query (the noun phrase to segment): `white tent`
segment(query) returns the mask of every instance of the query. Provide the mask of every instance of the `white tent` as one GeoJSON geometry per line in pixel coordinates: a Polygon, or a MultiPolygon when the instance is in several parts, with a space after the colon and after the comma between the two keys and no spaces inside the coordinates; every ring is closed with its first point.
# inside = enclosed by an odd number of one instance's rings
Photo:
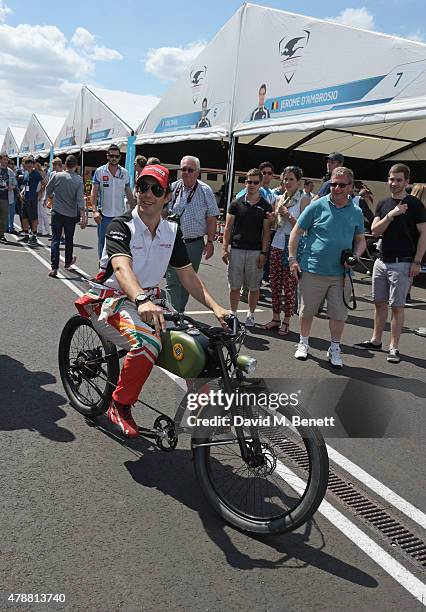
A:
{"type": "Polygon", "coordinates": [[[162,142],[192,138],[212,139],[232,133],[239,142],[322,153],[338,150],[348,156],[379,160],[390,158],[418,159],[424,157],[426,150],[426,45],[391,36],[250,4],[244,4],[202,52],[188,74],[183,75],[163,98],[138,131],[138,142],[162,142]],[[202,113],[201,103],[205,97],[208,101],[203,117],[208,120],[209,127],[194,129],[202,113]]]}
{"type": "Polygon", "coordinates": [[[86,151],[103,149],[108,147],[112,142],[119,145],[127,142],[127,138],[136,128],[142,118],[154,107],[158,100],[155,96],[143,96],[125,92],[83,86],[77,98],[54,143],[55,149],[59,152],[74,152],[82,148],[86,151]]]}
{"type": "Polygon", "coordinates": [[[6,132],[1,149],[1,152],[6,154],[10,157],[17,157],[20,153],[20,146],[23,138],[25,134],[25,128],[13,126],[9,126],[6,132]]]}
{"type": "Polygon", "coordinates": [[[57,135],[63,124],[65,118],[55,116],[40,114],[33,114],[30,120],[20,147],[20,155],[31,154],[43,157],[49,156],[51,147],[53,144],[57,135]]]}
{"type": "Polygon", "coordinates": [[[139,127],[136,143],[155,143],[180,141],[189,139],[193,140],[218,139],[227,137],[230,132],[232,105],[236,76],[238,48],[241,13],[241,8],[222,28],[189,68],[176,82],[139,127]]]}

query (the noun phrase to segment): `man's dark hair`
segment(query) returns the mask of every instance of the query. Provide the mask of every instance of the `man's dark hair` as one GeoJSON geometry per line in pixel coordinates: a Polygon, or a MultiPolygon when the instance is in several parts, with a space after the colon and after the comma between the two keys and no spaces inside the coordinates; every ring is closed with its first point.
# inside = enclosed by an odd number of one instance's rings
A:
{"type": "Polygon", "coordinates": [[[248,171],[246,176],[249,177],[257,176],[259,179],[261,181],[263,177],[262,176],[261,170],[258,168],[253,168],[248,171]]]}
{"type": "Polygon", "coordinates": [[[137,155],[135,158],[135,164],[142,168],[147,164],[147,159],[145,156],[141,155],[137,155]]]}
{"type": "Polygon", "coordinates": [[[304,182],[304,187],[306,187],[310,185],[314,185],[314,182],[312,180],[308,179],[307,178],[304,182]]]}
{"type": "Polygon", "coordinates": [[[65,166],[68,168],[75,168],[78,164],[77,158],[73,155],[68,155],[65,160],[65,166]]]}
{"type": "Polygon", "coordinates": [[[270,167],[274,173],[274,168],[273,164],[268,161],[264,161],[266,162],[262,162],[259,166],[259,170],[261,170],[261,171],[266,168],[270,167]]]}
{"type": "Polygon", "coordinates": [[[397,163],[391,167],[389,171],[389,176],[391,172],[394,173],[403,173],[404,175],[405,180],[409,180],[410,178],[410,168],[406,165],[402,163],[397,163]]]}
{"type": "Polygon", "coordinates": [[[267,91],[266,85],[264,82],[259,88],[259,94],[262,89],[264,89],[265,90],[265,94],[266,94],[266,89],[267,91]]]}
{"type": "Polygon", "coordinates": [[[117,151],[121,154],[120,149],[117,144],[111,144],[107,150],[107,154],[108,153],[112,151],[117,151]]]}

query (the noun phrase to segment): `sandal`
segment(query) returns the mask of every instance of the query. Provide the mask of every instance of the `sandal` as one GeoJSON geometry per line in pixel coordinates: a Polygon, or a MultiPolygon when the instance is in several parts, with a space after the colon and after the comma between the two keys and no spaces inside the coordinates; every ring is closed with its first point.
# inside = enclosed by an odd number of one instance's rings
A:
{"type": "Polygon", "coordinates": [[[276,328],[280,328],[281,322],[281,320],[273,319],[272,320],[263,326],[263,328],[267,330],[271,330],[276,328]]]}
{"type": "Polygon", "coordinates": [[[289,332],[289,323],[284,321],[283,321],[278,331],[278,334],[282,336],[287,335],[289,332]]]}

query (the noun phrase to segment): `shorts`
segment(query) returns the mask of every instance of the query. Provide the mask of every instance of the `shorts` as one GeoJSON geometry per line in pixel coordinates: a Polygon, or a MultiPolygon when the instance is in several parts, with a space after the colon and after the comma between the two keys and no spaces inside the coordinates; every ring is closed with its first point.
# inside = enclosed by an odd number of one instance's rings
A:
{"type": "Polygon", "coordinates": [[[253,291],[259,290],[261,284],[263,273],[263,265],[260,269],[257,264],[260,255],[260,251],[237,249],[231,248],[228,267],[228,284],[231,289],[239,289],[243,286],[248,288],[248,290],[253,291]]]}
{"type": "Polygon", "coordinates": [[[372,294],[374,302],[382,302],[389,303],[390,306],[399,307],[404,307],[409,286],[410,279],[409,276],[410,269],[412,264],[410,262],[392,263],[385,263],[381,260],[377,259],[373,267],[372,284],[372,294]]]}
{"type": "Polygon", "coordinates": [[[333,276],[315,274],[303,271],[299,282],[301,301],[299,312],[299,316],[309,318],[317,314],[321,304],[326,297],[327,301],[327,314],[330,319],[342,321],[346,320],[348,310],[343,301],[343,290],[344,288],[346,302],[349,303],[351,292],[351,287],[350,280],[345,278],[343,275],[333,276]]]}
{"type": "Polygon", "coordinates": [[[37,200],[33,201],[24,201],[22,208],[22,217],[23,219],[27,219],[31,222],[32,221],[37,221],[38,219],[38,204],[37,200]]]}

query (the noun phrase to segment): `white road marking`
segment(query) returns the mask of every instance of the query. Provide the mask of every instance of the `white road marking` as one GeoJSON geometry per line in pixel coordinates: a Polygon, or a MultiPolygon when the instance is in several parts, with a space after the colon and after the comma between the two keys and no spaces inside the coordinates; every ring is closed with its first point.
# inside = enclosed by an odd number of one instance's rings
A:
{"type": "MultiPolygon", "coordinates": [[[[426,594],[426,585],[417,578],[403,566],[339,511],[330,504],[327,500],[323,500],[318,510],[330,523],[340,531],[411,594],[418,600],[424,604],[426,594]]],[[[291,478],[291,484],[300,495],[305,489],[305,482],[285,466],[281,461],[277,461],[276,471],[284,480],[288,481],[288,474],[291,478]]]]}
{"type": "Polygon", "coordinates": [[[28,251],[21,248],[0,248],[0,251],[4,251],[8,252],[10,251],[23,253],[27,253],[28,251]]]}
{"type": "Polygon", "coordinates": [[[340,453],[328,445],[327,446],[329,457],[334,462],[356,478],[363,484],[373,491],[383,499],[392,505],[426,530],[426,514],[400,496],[340,453]]]}
{"type": "MultiPolygon", "coordinates": [[[[72,282],[67,279],[61,274],[58,271],[58,275],[54,280],[52,277],[52,282],[56,280],[60,280],[62,282],[75,293],[79,296],[83,295],[83,292],[75,286],[72,282]]],[[[51,264],[47,261],[39,254],[31,248],[27,246],[22,247],[39,261],[49,270],[51,269],[51,264]]],[[[18,239],[15,237],[16,241],[18,239]]]]}

